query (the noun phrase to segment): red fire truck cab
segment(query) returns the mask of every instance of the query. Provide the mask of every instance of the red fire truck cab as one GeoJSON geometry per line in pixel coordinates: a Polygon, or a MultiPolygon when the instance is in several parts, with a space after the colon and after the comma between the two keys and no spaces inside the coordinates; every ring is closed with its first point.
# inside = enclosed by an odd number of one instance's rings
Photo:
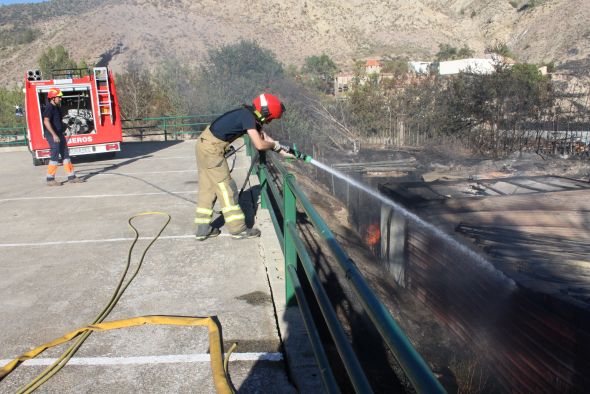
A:
{"type": "Polygon", "coordinates": [[[33,157],[33,165],[39,165],[46,164],[50,156],[49,145],[43,134],[43,110],[48,103],[47,94],[51,88],[59,88],[63,93],[61,108],[68,148],[71,156],[76,156],[92,154],[108,154],[112,156],[121,149],[122,131],[120,111],[113,75],[106,67],[96,67],[84,75],[78,70],[64,70],[63,79],[42,80],[38,70],[28,70],[25,80],[25,109],[27,125],[28,145],[33,157]]]}

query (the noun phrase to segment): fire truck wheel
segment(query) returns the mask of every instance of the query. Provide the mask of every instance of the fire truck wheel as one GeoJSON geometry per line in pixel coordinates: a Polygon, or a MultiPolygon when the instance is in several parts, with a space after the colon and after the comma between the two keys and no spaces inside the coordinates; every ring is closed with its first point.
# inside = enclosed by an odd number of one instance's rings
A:
{"type": "Polygon", "coordinates": [[[38,166],[47,165],[48,161],[48,159],[41,159],[33,158],[33,164],[34,166],[38,166]]]}

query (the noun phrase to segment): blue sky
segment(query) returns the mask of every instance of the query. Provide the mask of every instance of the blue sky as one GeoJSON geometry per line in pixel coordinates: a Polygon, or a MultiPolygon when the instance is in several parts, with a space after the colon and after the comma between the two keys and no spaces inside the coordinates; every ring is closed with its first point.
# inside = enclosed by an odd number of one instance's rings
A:
{"type": "Polygon", "coordinates": [[[48,1],[46,0],[0,0],[0,5],[5,5],[21,3],[38,3],[44,1],[48,1]]]}

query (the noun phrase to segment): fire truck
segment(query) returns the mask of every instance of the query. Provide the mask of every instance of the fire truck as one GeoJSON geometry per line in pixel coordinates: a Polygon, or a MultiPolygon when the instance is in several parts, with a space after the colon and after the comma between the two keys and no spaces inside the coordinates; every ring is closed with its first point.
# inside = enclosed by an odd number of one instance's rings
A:
{"type": "Polygon", "coordinates": [[[46,105],[50,105],[47,98],[47,94],[51,88],[59,88],[63,93],[61,108],[65,130],[65,134],[71,157],[94,154],[108,155],[112,157],[121,150],[122,134],[122,129],[120,112],[113,74],[107,67],[96,67],[91,70],[82,69],[55,70],[54,79],[44,80],[38,70],[28,70],[25,79],[25,108],[27,128],[28,144],[35,166],[46,164],[50,156],[49,144],[44,136],[42,115],[46,105]]]}

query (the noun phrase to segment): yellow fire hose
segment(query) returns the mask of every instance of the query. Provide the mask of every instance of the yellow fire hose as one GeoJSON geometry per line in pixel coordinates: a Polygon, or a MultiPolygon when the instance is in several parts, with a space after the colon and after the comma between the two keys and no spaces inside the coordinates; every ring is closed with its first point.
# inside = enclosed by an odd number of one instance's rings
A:
{"type": "Polygon", "coordinates": [[[235,347],[234,343],[224,361],[222,355],[222,347],[219,327],[214,318],[210,317],[199,318],[195,317],[155,316],[138,317],[129,319],[103,323],[104,319],[108,316],[138,273],[142,265],[147,252],[152,245],[160,236],[171,220],[170,214],[162,212],[145,212],[130,217],[128,223],[136,235],[130,247],[125,270],[108,304],[100,313],[90,325],[71,332],[60,338],[40,346],[12,361],[0,370],[0,382],[25,360],[35,357],[47,349],[77,338],[75,342],[53,363],[34,379],[16,393],[31,393],[62,369],[93,331],[103,331],[146,324],[197,326],[195,325],[208,326],[209,330],[211,362],[216,389],[220,393],[234,393],[227,374],[229,356],[235,347]],[[139,233],[132,223],[133,219],[147,215],[159,215],[166,216],[167,220],[158,233],[150,242],[143,252],[135,270],[127,282],[124,282],[130,267],[133,249],[139,238],[139,233]]]}
{"type": "Polygon", "coordinates": [[[50,342],[44,344],[26,353],[11,361],[0,370],[0,381],[6,377],[24,361],[34,358],[46,350],[67,342],[82,334],[90,333],[94,331],[106,331],[115,329],[132,327],[143,325],[164,325],[187,326],[205,326],[209,329],[210,359],[214,382],[217,392],[221,394],[230,394],[234,392],[227,376],[227,362],[232,350],[231,348],[224,361],[222,350],[222,343],[218,324],[213,317],[191,317],[169,316],[155,315],[157,316],[144,316],[121,320],[94,324],[80,328],[50,342]]]}

